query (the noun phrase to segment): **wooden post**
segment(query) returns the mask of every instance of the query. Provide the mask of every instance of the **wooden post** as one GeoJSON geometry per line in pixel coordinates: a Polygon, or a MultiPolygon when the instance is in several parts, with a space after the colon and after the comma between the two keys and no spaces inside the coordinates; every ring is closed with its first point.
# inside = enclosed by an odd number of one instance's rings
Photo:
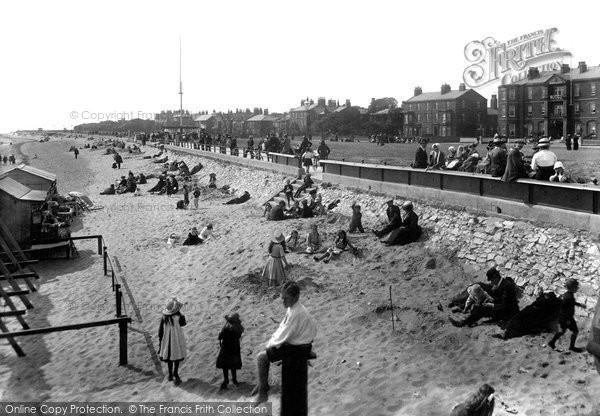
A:
{"type": "Polygon", "coordinates": [[[98,255],[102,255],[103,254],[102,247],[103,249],[102,242],[102,236],[98,236],[97,238],[98,246],[98,255]]]}
{"type": "Polygon", "coordinates": [[[103,264],[104,274],[106,277],[107,273],[107,248],[105,245],[103,248],[103,264]]]}
{"type": "Polygon", "coordinates": [[[128,365],[127,352],[128,330],[126,321],[120,321],[119,324],[119,365],[128,365]]]}
{"type": "Polygon", "coordinates": [[[120,317],[122,312],[121,307],[122,298],[122,294],[120,289],[121,285],[116,283],[115,288],[116,310],[116,317],[120,317]]]}
{"type": "Polygon", "coordinates": [[[392,324],[392,330],[395,331],[395,326],[394,321],[395,321],[393,304],[392,297],[392,287],[390,284],[389,288],[390,304],[392,324]]]}

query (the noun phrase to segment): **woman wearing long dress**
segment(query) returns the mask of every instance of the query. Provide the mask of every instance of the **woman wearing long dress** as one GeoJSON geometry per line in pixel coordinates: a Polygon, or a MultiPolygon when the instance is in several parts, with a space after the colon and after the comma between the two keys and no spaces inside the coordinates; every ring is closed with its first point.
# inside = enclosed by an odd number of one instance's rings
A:
{"type": "Polygon", "coordinates": [[[175,384],[180,384],[181,382],[178,372],[180,362],[184,360],[186,356],[186,344],[182,329],[186,324],[185,316],[180,311],[183,304],[175,297],[166,303],[168,304],[162,312],[162,318],[160,323],[158,335],[159,341],[158,355],[161,360],[167,363],[169,374],[169,382],[174,380],[175,384]]]}
{"type": "Polygon", "coordinates": [[[264,268],[262,276],[263,280],[266,280],[270,286],[282,284],[286,279],[285,268],[289,267],[285,256],[284,249],[282,244],[285,238],[282,232],[276,232],[272,238],[268,248],[269,258],[264,268]]]}

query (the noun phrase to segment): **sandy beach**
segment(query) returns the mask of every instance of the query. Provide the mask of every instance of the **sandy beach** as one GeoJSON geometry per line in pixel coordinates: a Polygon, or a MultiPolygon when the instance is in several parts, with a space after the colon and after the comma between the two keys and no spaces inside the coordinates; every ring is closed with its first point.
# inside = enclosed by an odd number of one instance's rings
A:
{"type": "MultiPolygon", "coordinates": [[[[495,324],[458,329],[448,324],[448,300],[471,282],[485,280],[484,268],[465,263],[435,232],[435,215],[454,215],[458,224],[467,223],[470,214],[416,203],[416,209],[429,236],[407,246],[384,247],[370,232],[385,216],[382,206],[387,197],[332,187],[321,191],[325,202],[342,198],[342,205],[328,216],[267,223],[261,205],[283,188],[285,176],[250,170],[209,160],[169,153],[170,159],[184,159],[190,168],[199,161],[205,166],[195,177],[205,186],[210,172],[216,173],[218,186],[228,185],[238,194],[247,190],[253,198],[243,205],[221,205],[233,197],[231,193],[215,191],[201,195],[199,209],[175,210],[176,201],[182,197],[153,196],[145,192],[156,183],[156,178],[141,186],[142,196],[98,194],[126,172],[156,174],[162,167],[143,157],[157,152],[148,146],[140,156],[123,153],[124,163],[120,170],[111,169],[112,157],[99,150],[82,149],[77,161],[68,150],[72,144],[82,148],[86,139],[53,139],[45,143],[30,141],[20,147],[28,164],[57,174],[59,192],[81,191],[103,208],[76,217],[72,227],[73,235],[103,234],[123,282],[129,314],[133,319],[129,333],[129,366],[118,367],[118,328],[114,326],[20,338],[20,343],[28,356],[19,359],[6,342],[0,342],[0,400],[46,401],[246,401],[256,381],[255,357],[285,314],[277,289],[262,287],[256,277],[266,263],[269,238],[278,229],[287,234],[296,228],[303,237],[315,223],[330,246],[338,229],[348,229],[351,202],[356,199],[363,207],[363,223],[368,233],[349,237],[362,251],[357,258],[346,252],[328,264],[316,263],[311,256],[291,252],[286,258],[292,265],[289,275],[302,286],[301,301],[317,320],[319,333],[313,345],[318,357],[309,369],[309,414],[351,416],[376,415],[448,415],[453,407],[485,382],[496,388],[497,405],[495,415],[600,415],[600,379],[590,355],[553,351],[546,346],[550,333],[502,341],[491,336],[501,332],[495,324]],[[184,382],[178,387],[166,380],[166,368],[156,356],[159,314],[169,296],[181,296],[188,324],[184,329],[189,352],[179,371],[184,382]],[[218,348],[217,336],[224,323],[223,315],[238,312],[246,329],[241,341],[243,368],[237,373],[241,384],[219,392],[222,375],[215,365],[218,348]],[[200,246],[167,246],[166,239],[173,232],[183,240],[192,226],[201,227],[214,223],[215,238],[200,246]],[[388,297],[391,284],[397,321],[393,332],[388,297]]],[[[102,275],[102,258],[96,252],[96,242],[76,242],[79,258],[67,260],[46,260],[37,265],[39,292],[29,297],[35,307],[25,317],[33,328],[114,317],[114,300],[109,278],[102,275]]],[[[272,365],[270,398],[276,415],[279,411],[280,367],[272,365]]],[[[592,305],[577,317],[580,330],[579,345],[586,345],[592,305]]],[[[566,230],[588,242],[596,238],[583,232],[566,230]]],[[[531,301],[527,293],[521,300],[521,308],[531,301]]],[[[467,242],[455,242],[457,250],[467,242]]]]}

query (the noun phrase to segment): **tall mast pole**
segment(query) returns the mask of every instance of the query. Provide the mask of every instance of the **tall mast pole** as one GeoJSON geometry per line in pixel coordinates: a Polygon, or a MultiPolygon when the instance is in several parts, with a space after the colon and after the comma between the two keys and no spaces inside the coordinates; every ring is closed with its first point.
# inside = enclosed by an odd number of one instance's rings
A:
{"type": "Polygon", "coordinates": [[[182,68],[181,70],[182,65],[181,40],[181,35],[180,37],[180,41],[179,72],[179,79],[180,89],[179,93],[180,97],[180,135],[183,135],[183,113],[182,98],[183,94],[182,87],[182,68]]]}

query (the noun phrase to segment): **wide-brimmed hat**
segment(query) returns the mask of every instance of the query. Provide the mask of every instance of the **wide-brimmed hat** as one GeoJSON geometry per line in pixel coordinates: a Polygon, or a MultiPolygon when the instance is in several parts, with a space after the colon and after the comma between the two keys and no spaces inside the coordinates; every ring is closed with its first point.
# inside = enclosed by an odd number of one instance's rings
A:
{"type": "Polygon", "coordinates": [[[467,292],[471,295],[476,297],[480,297],[483,296],[484,292],[480,285],[478,284],[473,284],[467,288],[467,292]]]}
{"type": "Polygon", "coordinates": [[[410,201],[406,201],[402,204],[401,208],[407,210],[408,210],[413,208],[413,203],[410,201]]]}
{"type": "Polygon", "coordinates": [[[453,146],[450,146],[448,149],[449,152],[455,152],[456,150],[457,149],[453,146]]]}
{"type": "Polygon", "coordinates": [[[562,162],[558,161],[554,164],[554,167],[552,168],[556,169],[560,168],[564,169],[564,166],[562,162]]]}
{"type": "Polygon", "coordinates": [[[168,301],[165,307],[162,312],[165,315],[172,315],[180,311],[183,305],[183,303],[176,297],[174,297],[168,301]]]}
{"type": "Polygon", "coordinates": [[[231,315],[225,315],[225,320],[230,323],[233,324],[241,324],[241,321],[238,313],[234,313],[231,315]]]}
{"type": "Polygon", "coordinates": [[[280,243],[284,241],[285,238],[282,232],[280,231],[278,231],[273,234],[272,241],[276,243],[280,243]]]}
{"type": "Polygon", "coordinates": [[[543,138],[539,140],[537,144],[538,144],[538,147],[549,147],[550,145],[550,139],[548,138],[543,138]]]}

